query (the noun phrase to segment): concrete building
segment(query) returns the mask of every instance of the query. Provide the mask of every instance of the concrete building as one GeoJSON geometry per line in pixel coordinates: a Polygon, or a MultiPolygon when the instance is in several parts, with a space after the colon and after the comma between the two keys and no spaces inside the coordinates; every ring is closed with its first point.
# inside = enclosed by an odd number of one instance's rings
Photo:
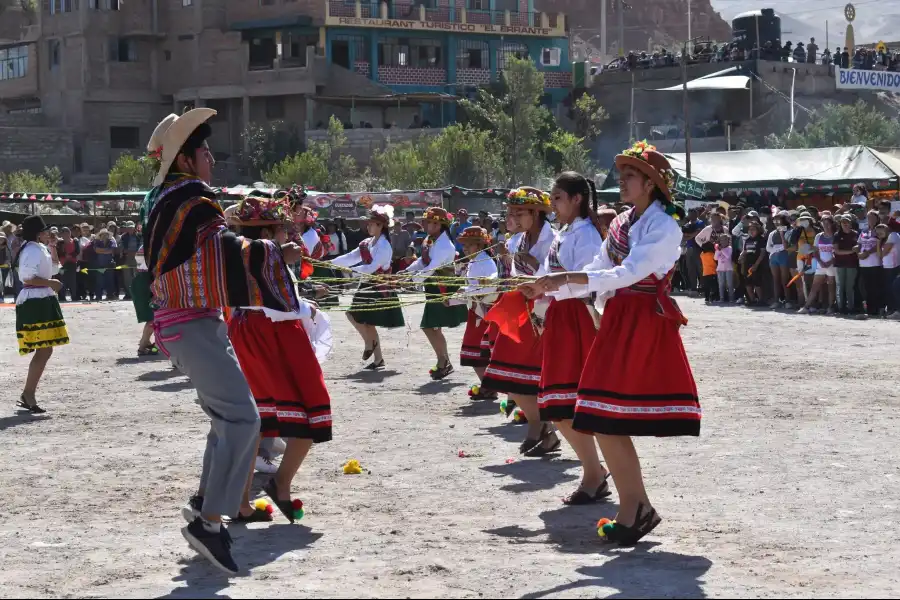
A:
{"type": "Polygon", "coordinates": [[[435,124],[452,120],[452,111],[439,118],[427,102],[408,101],[375,108],[353,100],[413,92],[464,94],[495,79],[508,55],[530,56],[546,74],[548,104],[565,97],[571,81],[564,17],[534,12],[532,0],[393,0],[380,3],[338,0],[39,0],[33,13],[12,2],[0,16],[0,157],[4,157],[0,170],[58,165],[68,180],[80,185],[103,185],[109,168],[121,153],[141,153],[157,121],[167,113],[193,104],[217,109],[211,148],[223,165],[233,164],[243,147],[242,132],[247,123],[288,120],[310,130],[334,113],[349,123],[364,121],[376,129],[393,123],[404,128],[416,115],[435,124]]]}

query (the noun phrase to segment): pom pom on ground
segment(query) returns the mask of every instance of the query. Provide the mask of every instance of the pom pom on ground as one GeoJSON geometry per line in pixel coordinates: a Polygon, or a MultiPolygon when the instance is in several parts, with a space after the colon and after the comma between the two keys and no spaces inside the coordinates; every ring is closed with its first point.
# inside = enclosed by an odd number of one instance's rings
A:
{"type": "Polygon", "coordinates": [[[514,408],[513,417],[514,422],[519,423],[527,423],[528,420],[524,412],[520,407],[514,408]]]}
{"type": "Polygon", "coordinates": [[[361,466],[358,460],[354,459],[350,459],[343,467],[343,474],[361,474],[362,470],[361,466]]]}
{"type": "Polygon", "coordinates": [[[267,510],[268,507],[270,507],[270,503],[264,499],[260,498],[253,501],[253,507],[257,510],[267,510]]]}

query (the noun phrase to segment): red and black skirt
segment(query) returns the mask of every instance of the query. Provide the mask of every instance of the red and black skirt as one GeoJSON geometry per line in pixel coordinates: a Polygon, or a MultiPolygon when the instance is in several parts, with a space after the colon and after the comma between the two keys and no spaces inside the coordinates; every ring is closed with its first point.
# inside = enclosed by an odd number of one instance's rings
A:
{"type": "Polygon", "coordinates": [[[532,326],[527,325],[520,330],[521,342],[517,343],[505,335],[499,334],[496,339],[482,383],[482,387],[501,393],[536,396],[540,390],[542,355],[541,339],[532,326]]]}
{"type": "Polygon", "coordinates": [[[482,348],[481,343],[488,329],[489,323],[478,317],[474,310],[469,310],[466,329],[463,337],[460,355],[460,365],[470,367],[487,367],[489,355],[486,359],[482,352],[482,348]]]}
{"type": "Polygon", "coordinates": [[[590,351],[596,337],[596,327],[588,305],[582,299],[567,299],[552,302],[547,311],[542,339],[543,353],[540,388],[538,399],[541,421],[557,421],[574,419],[579,383],[590,351]]]}
{"type": "Polygon", "coordinates": [[[580,381],[573,428],[580,431],[611,435],[636,436],[698,436],[700,432],[701,412],[696,386],[680,335],[680,312],[668,296],[622,289],[607,302],[597,334],[580,381]]]}
{"type": "Polygon", "coordinates": [[[274,437],[310,439],[317,443],[330,441],[332,437],[332,418],[330,400],[322,371],[307,333],[299,320],[273,322],[260,311],[247,310],[237,312],[229,323],[229,336],[243,372],[256,401],[261,419],[261,433],[263,437],[274,437]]]}
{"type": "Polygon", "coordinates": [[[480,345],[482,358],[488,361],[490,360],[496,340],[499,335],[499,327],[494,323],[489,323],[487,328],[482,338],[480,345]]]}

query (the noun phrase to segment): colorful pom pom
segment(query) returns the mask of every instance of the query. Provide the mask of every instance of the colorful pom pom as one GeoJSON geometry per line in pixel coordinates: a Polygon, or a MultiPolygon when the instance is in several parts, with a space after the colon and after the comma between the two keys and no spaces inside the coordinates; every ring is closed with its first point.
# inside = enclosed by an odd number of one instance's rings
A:
{"type": "Polygon", "coordinates": [[[508,405],[508,400],[505,398],[501,400],[500,405],[500,411],[502,414],[506,414],[506,412],[508,405]]]}
{"type": "Polygon", "coordinates": [[[344,474],[361,474],[362,470],[361,466],[358,460],[354,459],[350,459],[343,467],[344,474]]]}
{"type": "Polygon", "coordinates": [[[612,522],[613,521],[607,518],[602,518],[598,521],[597,525],[598,529],[602,528],[605,525],[612,522]]]}
{"type": "Polygon", "coordinates": [[[268,505],[264,509],[266,513],[270,515],[274,514],[274,506],[270,504],[266,504],[268,505]]]}
{"type": "Polygon", "coordinates": [[[294,498],[292,501],[292,508],[296,510],[298,509],[302,509],[303,507],[303,502],[299,499],[294,498]]]}
{"type": "Polygon", "coordinates": [[[304,516],[305,513],[303,508],[299,508],[299,509],[294,510],[293,514],[295,519],[297,520],[301,520],[304,516]]]}
{"type": "Polygon", "coordinates": [[[528,423],[527,418],[525,414],[521,409],[517,407],[513,413],[513,418],[516,423],[528,423]]]}
{"type": "Polygon", "coordinates": [[[266,510],[270,506],[269,502],[264,499],[260,498],[253,501],[253,507],[257,510],[266,510]]]}
{"type": "Polygon", "coordinates": [[[609,521],[598,528],[598,535],[603,538],[607,537],[616,527],[616,521],[609,521]]]}

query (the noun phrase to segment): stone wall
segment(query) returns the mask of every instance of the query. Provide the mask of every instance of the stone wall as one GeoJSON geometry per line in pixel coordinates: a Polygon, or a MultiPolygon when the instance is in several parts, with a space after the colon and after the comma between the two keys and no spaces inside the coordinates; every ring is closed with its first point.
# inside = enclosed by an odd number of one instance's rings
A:
{"type": "MultiPolygon", "coordinates": [[[[353,156],[361,167],[370,166],[372,154],[376,150],[382,150],[392,143],[400,143],[412,140],[424,135],[429,136],[437,135],[443,130],[439,128],[419,129],[403,129],[399,128],[383,129],[349,129],[344,132],[348,141],[347,153],[353,156]]],[[[307,144],[312,141],[325,141],[327,137],[327,130],[307,130],[306,135],[307,144]]]]}
{"type": "Polygon", "coordinates": [[[489,69],[461,68],[457,68],[457,83],[461,85],[469,85],[476,86],[487,85],[490,83],[491,73],[489,69]]]}
{"type": "Polygon", "coordinates": [[[380,83],[390,85],[425,85],[430,86],[443,85],[447,83],[447,73],[445,69],[414,68],[412,67],[392,67],[378,66],[378,78],[380,83]]]}
{"type": "Polygon", "coordinates": [[[73,167],[73,142],[71,133],[64,129],[37,127],[5,127],[0,124],[0,171],[7,172],[19,170],[28,170],[40,172],[46,167],[58,167],[65,177],[71,175],[73,167]]]}
{"type": "Polygon", "coordinates": [[[569,88],[572,84],[572,73],[568,71],[556,71],[558,72],[544,71],[545,88],[569,88]]]}

